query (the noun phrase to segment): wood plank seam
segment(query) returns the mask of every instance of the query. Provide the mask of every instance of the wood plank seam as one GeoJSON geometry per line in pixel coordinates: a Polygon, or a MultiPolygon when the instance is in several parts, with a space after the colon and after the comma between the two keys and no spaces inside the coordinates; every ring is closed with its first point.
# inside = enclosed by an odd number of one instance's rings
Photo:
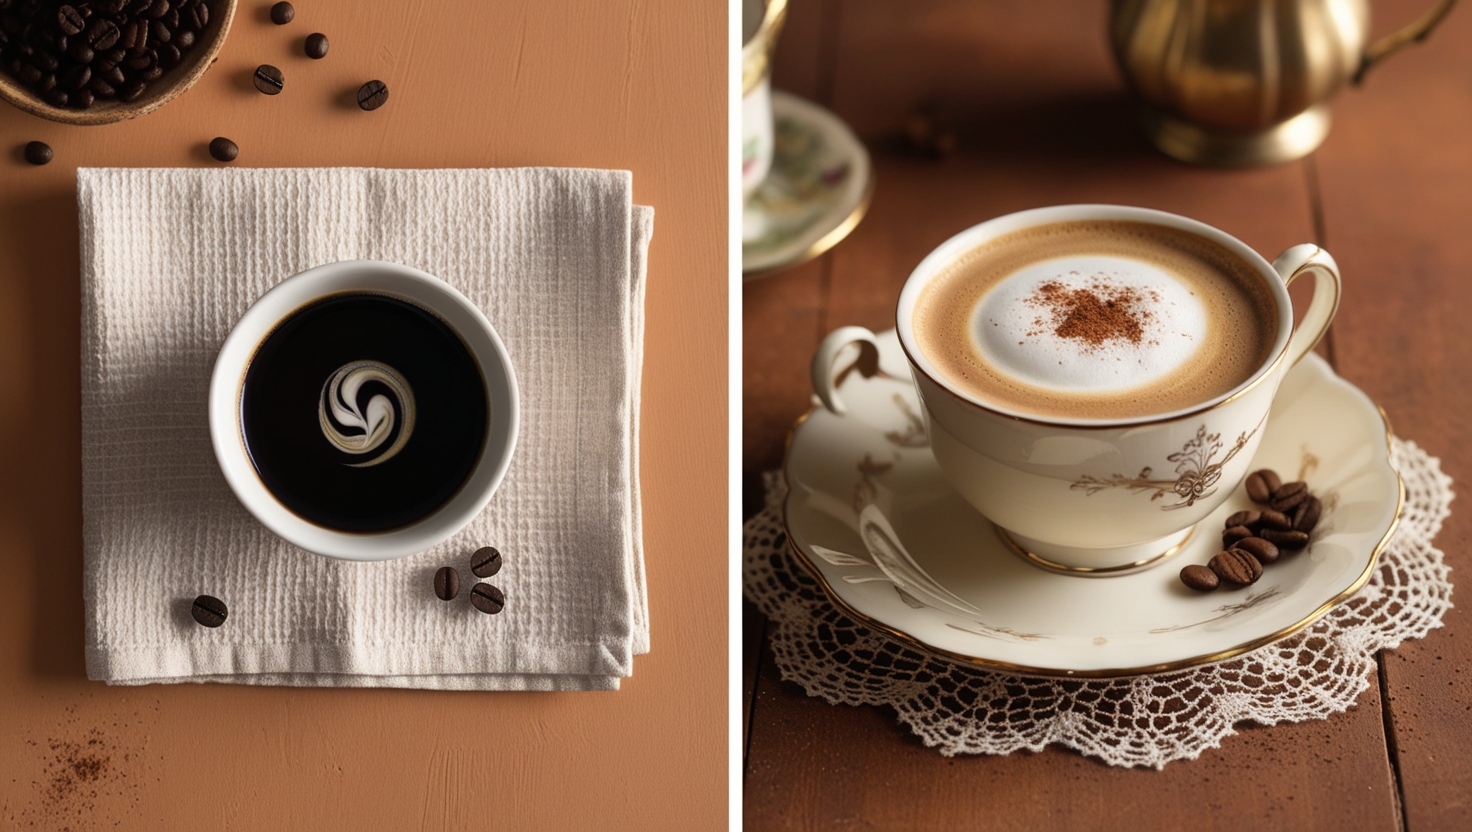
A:
{"type": "Polygon", "coordinates": [[[1409,828],[1396,738],[1394,717],[1388,687],[1388,679],[1385,661],[1385,650],[1380,650],[1376,656],[1376,666],[1382,715],[1383,731],[1389,764],[1395,789],[1392,794],[1395,799],[1395,814],[1400,832],[1404,832],[1409,828]]]}

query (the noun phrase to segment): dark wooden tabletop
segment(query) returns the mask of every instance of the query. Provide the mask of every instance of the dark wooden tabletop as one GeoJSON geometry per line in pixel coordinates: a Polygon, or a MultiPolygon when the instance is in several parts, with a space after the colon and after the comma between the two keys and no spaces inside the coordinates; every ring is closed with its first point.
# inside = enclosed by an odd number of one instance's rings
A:
{"type": "MultiPolygon", "coordinates": [[[[1154,154],[1135,131],[1129,101],[1104,39],[1107,4],[1027,0],[795,0],[779,47],[773,83],[829,107],[853,126],[873,154],[878,181],[870,213],[849,239],[811,263],[744,288],[744,500],[748,515],[760,506],[759,473],[778,466],[789,427],[809,406],[808,360],[823,334],[843,324],[889,329],[900,284],[925,254],[959,230],[1002,213],[1050,204],[1100,202],[1140,205],[1188,215],[1227,230],[1269,258],[1296,242],[1317,242],[1332,251],[1344,273],[1344,301],[1321,353],[1385,408],[1398,435],[1421,444],[1459,482],[1472,474],[1472,446],[1463,445],[1472,395],[1472,9],[1457,9],[1429,42],[1400,54],[1336,100],[1329,140],[1307,160],[1268,169],[1228,171],[1189,168],[1154,154]],[[900,137],[919,111],[957,136],[957,152],[934,160],[909,152],[900,137]]],[[[1465,604],[1448,612],[1444,628],[1380,656],[1375,679],[1350,711],[1327,720],[1270,727],[1248,726],[1196,760],[1171,763],[1161,771],[1116,769],[1064,749],[948,759],[918,742],[888,708],[831,706],[782,680],[766,645],[766,621],[747,603],[744,616],[746,732],[743,810],[748,829],[1209,829],[1472,830],[1472,622],[1465,604]]],[[[1437,540],[1457,581],[1472,571],[1469,508],[1458,503],[1437,540]]],[[[1374,32],[1382,34],[1422,13],[1429,0],[1376,0],[1374,32]]]]}

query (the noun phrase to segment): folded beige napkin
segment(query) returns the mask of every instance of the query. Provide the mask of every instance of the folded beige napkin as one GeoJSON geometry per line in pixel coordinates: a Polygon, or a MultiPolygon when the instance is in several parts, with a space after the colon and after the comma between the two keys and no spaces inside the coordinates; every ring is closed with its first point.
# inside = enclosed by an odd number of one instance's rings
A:
{"type": "Polygon", "coordinates": [[[435,170],[305,169],[79,169],[78,178],[82,273],[83,495],[88,677],[114,684],[203,681],[257,684],[529,690],[613,689],[650,646],[641,539],[637,456],[645,262],[654,211],[632,204],[629,172],[569,169],[435,170]],[[265,529],[239,505],[214,462],[207,421],[207,393],[215,355],[239,316],[272,285],[307,268],[347,259],[378,259],[420,268],[449,282],[483,310],[509,349],[520,389],[520,438],[510,469],[488,507],[463,531],[428,552],[384,563],[342,563],[299,550],[265,529]],[[466,590],[449,604],[434,597],[432,573],[450,564],[469,580],[469,554],[480,545],[496,545],[506,560],[492,582],[506,593],[505,611],[490,617],[471,607],[466,590]],[[230,617],[218,630],[197,626],[188,610],[199,593],[225,600],[230,617]]]}

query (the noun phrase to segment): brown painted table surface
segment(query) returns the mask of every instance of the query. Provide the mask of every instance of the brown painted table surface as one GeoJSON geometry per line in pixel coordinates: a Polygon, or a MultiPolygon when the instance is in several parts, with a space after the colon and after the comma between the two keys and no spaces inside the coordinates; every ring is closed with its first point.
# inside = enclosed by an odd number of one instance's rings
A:
{"type": "Polygon", "coordinates": [[[0,105],[0,606],[0,829],[703,829],[723,828],[727,814],[726,453],[727,207],[720,187],[726,176],[726,9],[708,0],[310,2],[297,0],[295,22],[278,28],[268,21],[269,0],[252,0],[241,8],[218,62],[192,90],[155,113],[132,122],[88,128],[57,125],[0,105]],[[631,169],[635,201],[656,208],[656,230],[649,255],[642,473],[653,648],[618,692],[561,694],[307,689],[184,684],[127,688],[86,681],[83,665],[78,246],[74,174],[77,166],[211,166],[205,145],[219,134],[240,144],[238,165],[428,167],[551,165],[631,169]],[[286,92],[269,99],[250,87],[250,72],[264,62],[285,71],[286,92]],[[351,93],[374,77],[387,82],[392,96],[380,111],[359,112],[351,93]],[[19,148],[35,138],[55,148],[55,161],[40,169],[24,164],[19,148]],[[303,57],[302,40],[317,30],[330,36],[330,55],[318,62],[303,57]]]}
{"type": "MultiPolygon", "coordinates": [[[[1425,447],[1459,483],[1472,476],[1472,446],[1464,445],[1472,396],[1472,144],[1472,9],[1457,9],[1431,41],[1396,57],[1335,101],[1333,132],[1312,158],[1270,169],[1231,171],[1192,169],[1154,154],[1134,130],[1127,95],[1108,53],[1104,3],[1040,3],[1029,0],[794,0],[775,66],[774,84],[827,105],[856,129],[876,159],[877,185],[870,213],[850,238],[817,261],[744,288],[744,501],[748,514],[760,505],[759,472],[778,466],[788,429],[809,406],[808,359],[822,335],[841,324],[891,328],[897,291],[910,270],[938,243],[971,224],[1014,210],[1073,201],[1136,204],[1189,215],[1231,232],[1270,258],[1296,242],[1318,242],[1333,252],[1344,272],[1344,301],[1323,351],[1338,371],[1384,406],[1397,433],[1425,447]],[[916,157],[898,140],[912,114],[927,108],[958,137],[958,152],[936,161],[916,157]]],[[[748,829],[1219,829],[1472,830],[1472,618],[1463,604],[1447,613],[1445,627],[1380,657],[1376,679],[1348,712],[1324,721],[1269,727],[1246,727],[1196,760],[1171,763],[1162,771],[1117,769],[1054,746],[1040,753],[948,758],[920,744],[887,708],[830,706],[782,679],[763,640],[766,622],[747,604],[743,629],[747,718],[743,802],[748,829]]],[[[1472,572],[1472,514],[1458,501],[1438,540],[1457,581],[1472,572]]],[[[1413,18],[1426,2],[1375,2],[1377,33],[1413,18]]]]}

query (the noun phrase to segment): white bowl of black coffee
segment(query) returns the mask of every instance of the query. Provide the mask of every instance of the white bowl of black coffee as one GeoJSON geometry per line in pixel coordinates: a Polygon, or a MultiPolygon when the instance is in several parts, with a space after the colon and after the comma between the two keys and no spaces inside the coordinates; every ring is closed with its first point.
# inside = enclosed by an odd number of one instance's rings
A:
{"type": "Polygon", "coordinates": [[[382,560],[420,552],[452,536],[486,506],[510,463],[518,432],[517,387],[506,349],[486,317],[457,290],[435,277],[405,266],[371,261],[347,261],[315,268],[285,280],[260,298],[241,319],[220,351],[210,389],[210,424],[215,453],[228,483],[246,508],[278,536],[313,553],[350,560],[382,560]]]}

